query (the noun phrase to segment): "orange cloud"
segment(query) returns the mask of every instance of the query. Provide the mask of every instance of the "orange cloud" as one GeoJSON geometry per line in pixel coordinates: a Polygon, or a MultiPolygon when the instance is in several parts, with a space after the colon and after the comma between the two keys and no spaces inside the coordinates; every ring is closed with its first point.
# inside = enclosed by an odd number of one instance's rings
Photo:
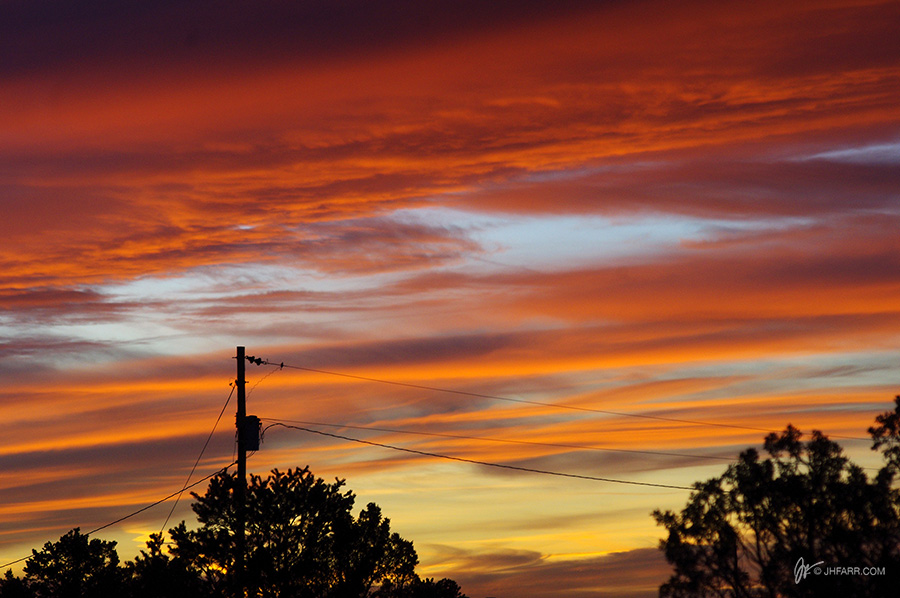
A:
{"type": "Polygon", "coordinates": [[[558,596],[558,587],[567,587],[567,593],[575,597],[618,596],[630,598],[649,598],[658,594],[658,586],[669,576],[669,568],[656,548],[648,548],[577,559],[553,559],[536,552],[514,551],[496,552],[461,550],[448,547],[437,547],[440,560],[426,570],[429,576],[447,576],[460,581],[465,592],[480,595],[507,594],[545,596],[558,596]]]}
{"type": "MultiPolygon", "coordinates": [[[[111,63],[118,85],[101,85],[108,71],[59,73],[42,79],[21,76],[1,86],[11,108],[1,126],[8,132],[0,151],[16,167],[3,178],[32,206],[48,206],[49,225],[65,230],[65,238],[47,238],[0,257],[11,280],[40,277],[46,281],[94,280],[176,270],[209,263],[262,261],[303,240],[279,229],[324,219],[365,217],[398,207],[414,206],[437,194],[479,189],[519,174],[580,167],[619,155],[641,159],[648,152],[728,146],[739,142],[859,129],[896,120],[896,65],[887,60],[892,34],[885,27],[891,3],[827,7],[795,5],[770,12],[723,6],[716,11],[666,7],[667,19],[643,19],[645,7],[596,7],[596,13],[524,22],[497,30],[486,29],[408,54],[393,50],[314,61],[287,53],[254,69],[242,62],[209,72],[184,59],[172,70],[153,66],[135,76],[129,67],[111,63]],[[790,64],[798,49],[821,46],[823,35],[830,42],[800,70],[790,64]],[[81,196],[76,217],[58,221],[60,196],[81,196]],[[852,34],[865,22],[867,51],[862,52],[852,34]],[[691,26],[669,28],[672,18],[691,26]],[[475,56],[482,58],[479,69],[469,68],[475,56]],[[56,96],[57,103],[33,101],[56,96]]],[[[510,197],[463,199],[464,205],[519,210],[528,205],[529,189],[510,197]]]]}

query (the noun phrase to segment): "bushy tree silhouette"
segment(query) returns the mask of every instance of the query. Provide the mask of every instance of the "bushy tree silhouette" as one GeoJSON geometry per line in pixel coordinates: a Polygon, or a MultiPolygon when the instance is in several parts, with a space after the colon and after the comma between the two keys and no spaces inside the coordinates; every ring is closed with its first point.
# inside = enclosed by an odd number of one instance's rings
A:
{"type": "Polygon", "coordinates": [[[41,551],[32,550],[33,554],[24,567],[24,584],[32,594],[38,598],[83,598],[122,595],[123,577],[119,567],[119,558],[115,549],[116,543],[95,539],[90,539],[76,528],[62,537],[55,543],[46,543],[41,551]]]}
{"type": "MultiPolygon", "coordinates": [[[[247,577],[250,595],[266,598],[466,598],[453,580],[421,580],[415,572],[418,558],[411,542],[390,531],[390,522],[373,502],[353,516],[354,494],[343,489],[343,480],[328,483],[314,476],[307,468],[284,471],[274,470],[266,477],[252,475],[248,481],[246,508],[247,577]]],[[[200,526],[190,530],[184,521],[170,531],[172,543],[165,551],[162,535],[154,534],[136,559],[120,567],[114,543],[89,538],[76,529],[33,554],[24,567],[25,577],[15,577],[10,570],[0,582],[0,598],[218,598],[235,595],[236,529],[237,511],[235,499],[236,477],[225,472],[213,478],[205,495],[194,494],[194,507],[200,526]]]]}
{"type": "Polygon", "coordinates": [[[0,598],[34,598],[34,592],[28,586],[24,579],[14,576],[11,570],[7,570],[4,576],[0,581],[0,598]]]}
{"type": "Polygon", "coordinates": [[[125,564],[127,598],[192,598],[201,597],[206,594],[206,584],[190,563],[178,558],[172,558],[163,551],[163,535],[153,533],[148,541],[146,550],[142,550],[134,561],[125,564]]]}
{"type": "Polygon", "coordinates": [[[443,579],[436,581],[432,579],[427,579],[423,581],[416,581],[402,587],[396,586],[389,582],[385,584],[373,594],[371,598],[466,598],[459,586],[455,581],[448,579],[443,579]]]}
{"type": "Polygon", "coordinates": [[[877,450],[882,450],[886,463],[871,480],[862,468],[849,462],[841,447],[816,430],[805,443],[799,430],[789,425],[781,434],[768,434],[763,445],[768,457],[762,459],[756,449],[746,449],[723,475],[695,485],[687,505],[680,513],[656,510],[653,515],[669,534],[660,544],[668,561],[674,566],[674,574],[659,590],[663,598],[712,597],[731,598],[831,596],[880,597],[895,594],[900,577],[900,493],[894,486],[900,447],[900,396],[893,411],[878,417],[879,427],[870,428],[877,450]]]}
{"type": "MultiPolygon", "coordinates": [[[[248,483],[246,513],[248,582],[258,596],[289,596],[314,598],[367,596],[373,585],[389,581],[398,587],[416,582],[417,557],[411,543],[390,532],[389,520],[383,518],[379,507],[372,502],[355,517],[351,514],[355,497],[351,491],[342,491],[343,480],[328,483],[316,477],[306,468],[283,472],[276,469],[267,477],[251,476],[248,483]]],[[[183,523],[171,530],[174,557],[189,564],[209,583],[211,590],[223,595],[231,586],[235,560],[235,531],[236,513],[234,495],[236,478],[228,473],[214,477],[205,496],[195,495],[194,509],[201,526],[189,531],[183,523]]]]}
{"type": "Polygon", "coordinates": [[[893,399],[895,406],[893,410],[884,413],[876,417],[876,425],[867,429],[873,440],[873,450],[881,451],[886,461],[886,467],[890,468],[895,475],[900,472],[900,394],[893,399]]]}

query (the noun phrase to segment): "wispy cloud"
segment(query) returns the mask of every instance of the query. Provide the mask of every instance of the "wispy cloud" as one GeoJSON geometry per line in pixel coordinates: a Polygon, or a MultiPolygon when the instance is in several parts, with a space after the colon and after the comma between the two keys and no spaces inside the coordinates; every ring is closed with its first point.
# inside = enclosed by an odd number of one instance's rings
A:
{"type": "Polygon", "coordinates": [[[620,596],[632,598],[648,598],[657,594],[658,587],[667,577],[668,568],[658,550],[648,548],[599,556],[588,556],[578,559],[554,558],[537,552],[519,551],[484,552],[459,550],[448,547],[436,547],[441,558],[441,573],[447,573],[460,581],[468,591],[486,595],[511,596],[525,594],[539,596],[557,596],[561,587],[565,587],[567,595],[580,597],[597,596],[620,596]]]}

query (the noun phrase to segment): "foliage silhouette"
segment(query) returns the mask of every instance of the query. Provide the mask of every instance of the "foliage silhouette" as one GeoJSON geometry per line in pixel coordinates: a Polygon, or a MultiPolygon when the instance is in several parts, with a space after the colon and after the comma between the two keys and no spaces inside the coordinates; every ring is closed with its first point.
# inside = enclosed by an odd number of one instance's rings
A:
{"type": "MultiPolygon", "coordinates": [[[[399,588],[417,581],[414,569],[418,559],[411,543],[390,532],[389,520],[383,518],[379,507],[372,502],[354,518],[351,512],[355,501],[352,492],[342,492],[343,480],[327,483],[304,468],[282,472],[276,469],[266,478],[251,476],[248,482],[246,512],[248,584],[260,596],[287,596],[324,598],[330,596],[366,596],[374,584],[389,581],[399,588]]],[[[188,563],[209,583],[211,589],[221,595],[233,586],[235,524],[236,518],[234,496],[236,478],[228,473],[214,477],[205,496],[195,495],[194,510],[201,525],[197,530],[188,530],[183,522],[171,531],[175,546],[171,551],[176,558],[188,563]]]]}
{"type": "Polygon", "coordinates": [[[878,416],[879,427],[870,428],[876,450],[881,450],[886,463],[870,481],[861,467],[851,463],[840,446],[816,430],[805,443],[799,430],[789,425],[782,433],[766,436],[763,448],[769,456],[763,459],[753,447],[744,451],[722,476],[696,483],[686,507],[680,513],[653,511],[654,519],[669,532],[660,546],[675,572],[660,588],[661,598],[711,597],[730,598],[833,596],[875,597],[894,595],[900,578],[900,492],[893,486],[900,454],[900,396],[894,411],[878,416]]]}
{"type": "Polygon", "coordinates": [[[147,543],[147,549],[141,551],[134,561],[125,564],[128,595],[131,598],[192,598],[207,594],[204,581],[184,559],[173,559],[163,552],[163,535],[153,533],[147,543]]]}
{"type": "MultiPolygon", "coordinates": [[[[24,567],[24,583],[22,589],[27,588],[36,598],[78,598],[90,596],[112,596],[121,594],[124,578],[119,566],[119,558],[115,548],[117,542],[109,542],[98,539],[90,539],[77,528],[69,532],[54,543],[47,542],[41,551],[32,550],[33,554],[24,567]]],[[[7,596],[7,588],[3,587],[3,596],[7,596]]]]}
{"type": "Polygon", "coordinates": [[[0,579],[0,597],[5,598],[32,598],[36,595],[28,586],[27,582],[21,578],[15,577],[11,569],[6,571],[3,579],[0,579]]]}
{"type": "Polygon", "coordinates": [[[873,440],[873,445],[872,449],[881,451],[887,462],[886,466],[890,468],[894,474],[900,473],[900,394],[894,398],[895,410],[886,412],[876,417],[876,425],[867,429],[873,440]]]}
{"type": "MultiPolygon", "coordinates": [[[[307,468],[284,471],[274,470],[266,477],[252,475],[248,481],[246,510],[247,580],[250,596],[269,598],[466,598],[453,580],[421,580],[415,572],[418,558],[411,542],[390,531],[390,522],[373,502],[353,517],[354,494],[343,489],[343,479],[330,483],[315,477],[307,468]]],[[[162,536],[155,533],[135,560],[120,566],[114,543],[90,538],[76,529],[38,551],[26,562],[24,578],[15,577],[10,570],[0,582],[0,598],[195,598],[235,596],[236,476],[223,472],[212,479],[204,496],[194,494],[193,508],[200,525],[192,530],[183,522],[169,531],[173,543],[165,550],[162,536]]]]}
{"type": "Polygon", "coordinates": [[[417,581],[399,588],[390,582],[385,583],[379,590],[372,594],[372,598],[466,598],[456,582],[447,578],[437,581],[430,579],[417,581]]]}

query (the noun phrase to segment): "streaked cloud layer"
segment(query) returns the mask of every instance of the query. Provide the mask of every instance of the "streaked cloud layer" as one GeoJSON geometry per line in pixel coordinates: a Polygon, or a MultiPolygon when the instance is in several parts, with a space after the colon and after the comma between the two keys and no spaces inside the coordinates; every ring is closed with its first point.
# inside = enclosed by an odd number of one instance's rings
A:
{"type": "MultiPolygon", "coordinates": [[[[268,2],[241,8],[211,3],[7,2],[0,10],[0,231],[1,412],[10,429],[0,450],[0,561],[12,560],[77,525],[91,530],[180,488],[231,388],[235,344],[279,363],[472,393],[464,396],[271,367],[250,369],[251,411],[267,419],[331,423],[324,431],[463,458],[615,479],[682,485],[718,473],[736,452],[789,423],[839,436],[857,460],[872,466],[863,431],[896,393],[900,324],[900,107],[899,5],[894,2],[838,0],[788,3],[540,2],[268,2]]],[[[687,493],[503,472],[272,428],[251,469],[309,464],[319,476],[345,476],[362,501],[377,500],[400,533],[415,541],[428,576],[455,576],[470,596],[543,596],[542,588],[569,588],[572,596],[649,596],[665,575],[649,510],[680,507],[687,493]]],[[[143,536],[160,528],[169,509],[161,507],[109,530],[128,559],[143,536]]],[[[200,468],[206,473],[231,462],[233,434],[225,416],[200,468]]]]}

